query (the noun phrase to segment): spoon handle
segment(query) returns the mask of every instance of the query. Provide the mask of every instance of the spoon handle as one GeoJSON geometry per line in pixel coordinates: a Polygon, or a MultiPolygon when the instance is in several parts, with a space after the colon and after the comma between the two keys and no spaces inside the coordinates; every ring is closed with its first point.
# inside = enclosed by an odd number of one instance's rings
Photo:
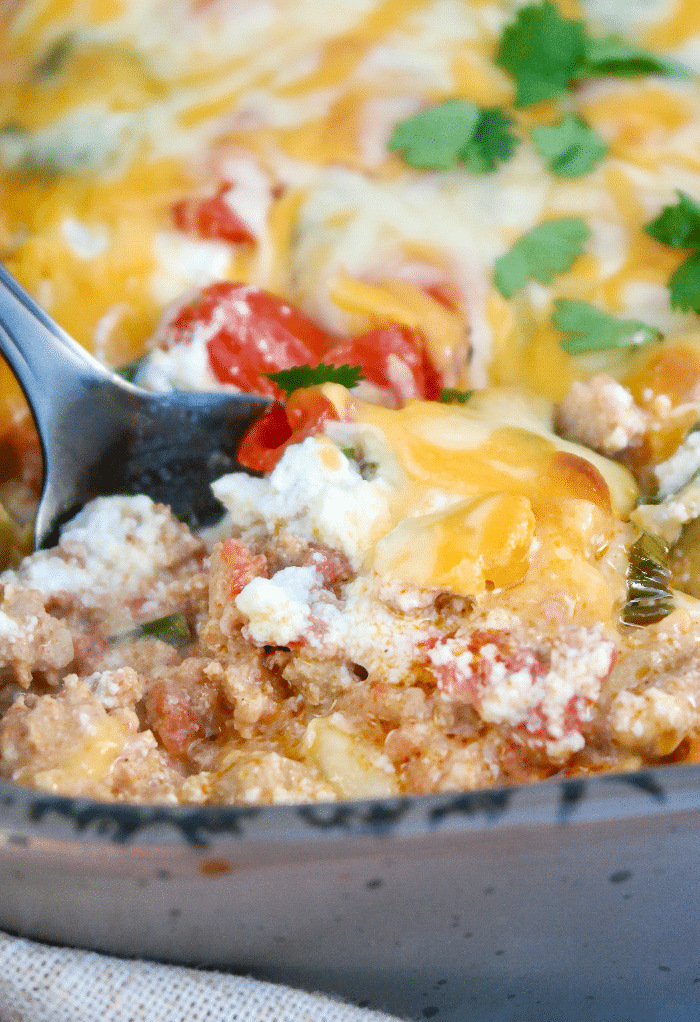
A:
{"type": "Polygon", "coordinates": [[[60,393],[66,399],[79,392],[111,379],[113,375],[82,348],[45,313],[0,263],[0,351],[17,377],[37,422],[40,434],[50,433],[57,403],[51,394],[60,393]]]}

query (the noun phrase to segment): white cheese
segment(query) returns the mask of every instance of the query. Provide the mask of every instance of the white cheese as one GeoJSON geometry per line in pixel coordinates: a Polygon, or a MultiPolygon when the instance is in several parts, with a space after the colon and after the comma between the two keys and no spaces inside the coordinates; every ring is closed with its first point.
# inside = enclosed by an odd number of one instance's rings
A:
{"type": "Polygon", "coordinates": [[[213,492],[230,513],[237,524],[245,528],[261,522],[273,534],[280,526],[289,524],[301,538],[321,543],[343,551],[357,570],[366,551],[389,520],[389,486],[381,479],[366,481],[333,442],[322,436],[306,438],[301,444],[289,446],[269,477],[257,480],[241,473],[225,476],[212,485],[213,492]]]}
{"type": "Polygon", "coordinates": [[[231,263],[231,247],[227,242],[193,238],[179,232],[161,231],[154,236],[153,251],[157,265],[151,277],[151,292],[160,305],[165,305],[173,301],[189,289],[206,285],[218,279],[226,277],[231,263]]]}
{"type": "Polygon", "coordinates": [[[61,230],[66,241],[74,253],[81,259],[87,260],[97,257],[107,249],[111,238],[106,228],[87,225],[73,217],[66,217],[61,224],[61,230]]]}
{"type": "Polygon", "coordinates": [[[191,391],[208,391],[232,389],[220,383],[212,373],[210,359],[202,331],[197,331],[190,343],[177,344],[166,350],[156,347],[147,356],[137,373],[135,381],[138,385],[155,392],[169,392],[174,390],[191,391]]]}
{"type": "Polygon", "coordinates": [[[319,573],[313,567],[288,567],[278,572],[270,579],[258,577],[249,582],[235,599],[236,607],[247,619],[246,631],[255,643],[285,646],[299,640],[310,625],[312,590],[320,588],[321,580],[319,573]]]}
{"type": "Polygon", "coordinates": [[[175,559],[183,557],[180,525],[175,522],[167,509],[157,505],[146,495],[131,497],[105,497],[94,500],[63,528],[57,549],[40,551],[24,559],[17,571],[9,570],[0,575],[0,582],[17,583],[39,591],[45,596],[63,593],[75,595],[86,608],[110,607],[117,622],[131,623],[128,600],[137,596],[151,585],[151,595],[155,596],[158,590],[157,578],[175,559]]]}

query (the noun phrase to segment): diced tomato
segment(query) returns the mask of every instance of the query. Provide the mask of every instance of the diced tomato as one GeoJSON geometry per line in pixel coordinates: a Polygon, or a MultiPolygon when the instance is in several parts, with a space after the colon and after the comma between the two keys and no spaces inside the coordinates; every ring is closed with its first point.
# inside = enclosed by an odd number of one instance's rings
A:
{"type": "Polygon", "coordinates": [[[229,596],[232,598],[238,595],[248,583],[257,577],[268,577],[267,561],[263,554],[253,555],[245,543],[240,540],[231,538],[224,541],[220,551],[220,556],[227,566],[229,573],[229,596]]]}
{"type": "Polygon", "coordinates": [[[198,335],[203,338],[208,349],[212,371],[220,382],[233,384],[243,391],[279,399],[283,393],[265,374],[302,365],[316,365],[332,339],[329,334],[298,309],[281,298],[253,286],[221,281],[202,289],[196,297],[178,310],[170,322],[162,330],[161,345],[167,349],[176,344],[189,343],[198,335]]]}
{"type": "Polygon", "coordinates": [[[312,566],[321,574],[324,586],[330,588],[340,582],[346,581],[352,576],[352,570],[349,560],[342,552],[329,548],[312,548],[302,562],[302,566],[312,566]]]}
{"type": "Polygon", "coordinates": [[[347,364],[361,366],[364,376],[372,383],[390,391],[397,405],[401,406],[411,398],[434,400],[439,398],[440,388],[439,378],[425,351],[425,346],[420,333],[400,324],[385,324],[359,336],[332,346],[322,358],[325,363],[337,366],[347,364]]]}
{"type": "Polygon", "coordinates": [[[317,388],[301,388],[292,393],[285,405],[277,402],[246,432],[238,451],[237,457],[241,466],[260,472],[270,472],[278,462],[287,446],[300,442],[307,437],[320,432],[326,420],[338,418],[335,407],[317,388]]]}
{"type": "Polygon", "coordinates": [[[225,196],[231,187],[230,183],[223,184],[215,195],[206,197],[188,197],[174,204],[172,208],[172,216],[176,227],[184,232],[206,239],[224,240],[235,243],[250,242],[255,241],[255,236],[248,225],[226,200],[225,196]]]}
{"type": "Polygon", "coordinates": [[[204,729],[195,712],[176,691],[170,689],[167,682],[159,682],[152,687],[149,697],[153,718],[153,725],[166,749],[172,754],[178,756],[185,756],[192,741],[205,735],[204,729]]]}

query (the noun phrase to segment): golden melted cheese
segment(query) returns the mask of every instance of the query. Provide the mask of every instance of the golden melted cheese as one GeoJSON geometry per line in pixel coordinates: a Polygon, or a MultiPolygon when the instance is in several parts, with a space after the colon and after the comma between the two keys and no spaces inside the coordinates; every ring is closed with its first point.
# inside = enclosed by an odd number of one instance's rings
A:
{"type": "MultiPolygon", "coordinates": [[[[523,583],[530,567],[533,551],[537,551],[537,577],[543,579],[542,563],[557,564],[556,578],[576,595],[596,593],[599,606],[612,608],[614,598],[595,563],[604,543],[592,540],[581,520],[593,513],[602,532],[613,527],[614,516],[627,516],[634,505],[638,490],[631,474],[625,467],[552,434],[542,413],[517,392],[491,390],[478,396],[472,407],[413,401],[397,411],[360,401],[353,402],[350,415],[359,422],[359,437],[365,458],[378,464],[377,474],[391,486],[391,516],[376,541],[367,563],[383,577],[396,578],[421,586],[470,596],[523,583]]],[[[328,386],[323,392],[338,405],[338,395],[328,386]]],[[[538,597],[545,596],[546,582],[538,597]]]]}

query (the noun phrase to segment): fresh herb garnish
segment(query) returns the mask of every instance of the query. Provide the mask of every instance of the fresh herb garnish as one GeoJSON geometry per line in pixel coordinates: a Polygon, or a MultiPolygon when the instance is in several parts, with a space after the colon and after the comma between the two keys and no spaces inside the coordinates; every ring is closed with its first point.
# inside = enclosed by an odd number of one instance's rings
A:
{"type": "Polygon", "coordinates": [[[466,165],[473,174],[493,172],[499,164],[511,158],[518,140],[510,131],[515,120],[497,108],[483,110],[473,135],[458,152],[458,160],[466,165]]]}
{"type": "Polygon", "coordinates": [[[584,66],[579,76],[589,78],[604,76],[629,77],[636,75],[652,74],[685,77],[689,72],[679,64],[625,41],[614,34],[600,39],[586,39],[584,66]]]}
{"type": "Polygon", "coordinates": [[[700,313],[700,251],[690,256],[674,271],[669,280],[669,285],[671,306],[686,312],[692,310],[700,313]]]}
{"type": "Polygon", "coordinates": [[[646,531],[630,546],[627,576],[627,598],[622,611],[622,621],[629,625],[641,626],[658,622],[672,612],[674,604],[670,588],[671,573],[668,562],[668,547],[664,540],[646,531]]]}
{"type": "Polygon", "coordinates": [[[560,96],[566,92],[578,68],[582,65],[585,51],[586,35],[583,23],[563,18],[554,4],[548,1],[541,4],[529,4],[519,10],[515,21],[504,29],[495,62],[512,75],[517,85],[516,106],[523,107],[560,96]]]}
{"type": "Polygon", "coordinates": [[[177,648],[184,648],[192,643],[193,637],[186,617],[182,614],[178,613],[143,623],[130,631],[111,636],[109,641],[113,643],[129,640],[148,637],[155,638],[177,648]]]}
{"type": "Polygon", "coordinates": [[[675,249],[686,249],[695,250],[674,272],[669,281],[670,299],[672,307],[686,311],[693,310],[700,313],[700,204],[686,193],[678,191],[679,200],[676,204],[664,207],[659,216],[645,226],[645,231],[653,238],[675,249]]]}
{"type": "Polygon", "coordinates": [[[566,335],[561,341],[563,348],[570,354],[579,354],[587,352],[629,347],[660,340],[663,336],[659,330],[640,321],[630,319],[620,320],[584,302],[566,299],[557,299],[554,303],[554,324],[559,331],[566,335]]]}
{"type": "Polygon", "coordinates": [[[513,76],[517,86],[516,105],[522,107],[563,95],[576,80],[609,75],[627,77],[638,74],[685,75],[686,70],[674,63],[613,36],[597,39],[589,36],[583,22],[564,18],[553,3],[548,0],[544,3],[527,5],[519,10],[516,19],[504,30],[495,61],[513,76]]]}
{"type": "Polygon", "coordinates": [[[518,140],[510,131],[514,120],[498,108],[485,109],[459,99],[450,99],[424,110],[398,123],[388,144],[389,149],[400,153],[411,166],[421,169],[448,170],[462,162],[474,173],[485,173],[495,170],[498,164],[510,158],[518,140]]]}
{"type": "Polygon", "coordinates": [[[578,177],[592,170],[606,154],[607,146],[596,132],[580,119],[575,117],[569,117],[550,127],[545,126],[532,128],[532,138],[536,149],[547,163],[552,173],[558,176],[569,177],[578,177]]]}
{"type": "Polygon", "coordinates": [[[700,248],[700,204],[685,192],[677,191],[679,201],[674,205],[667,205],[656,218],[645,226],[646,233],[657,240],[676,249],[689,249],[700,248]]]}
{"type": "Polygon", "coordinates": [[[441,403],[452,404],[450,403],[464,404],[469,401],[474,392],[473,389],[465,391],[454,388],[441,388],[439,399],[441,403]]]}
{"type": "Polygon", "coordinates": [[[115,373],[127,382],[134,383],[139,372],[147,357],[146,353],[119,367],[114,370],[115,373]]]}
{"type": "Polygon", "coordinates": [[[326,383],[338,383],[349,389],[354,388],[364,377],[361,366],[351,366],[347,364],[337,367],[322,362],[315,366],[303,365],[267,374],[268,378],[278,385],[288,396],[297,389],[311,387],[326,383]]]}
{"type": "Polygon", "coordinates": [[[510,298],[525,285],[528,279],[533,279],[541,283],[550,283],[555,275],[566,272],[583,250],[583,243],[590,235],[589,229],[582,219],[573,217],[547,221],[524,234],[508,253],[497,260],[495,265],[494,284],[505,298],[510,298]]]}

